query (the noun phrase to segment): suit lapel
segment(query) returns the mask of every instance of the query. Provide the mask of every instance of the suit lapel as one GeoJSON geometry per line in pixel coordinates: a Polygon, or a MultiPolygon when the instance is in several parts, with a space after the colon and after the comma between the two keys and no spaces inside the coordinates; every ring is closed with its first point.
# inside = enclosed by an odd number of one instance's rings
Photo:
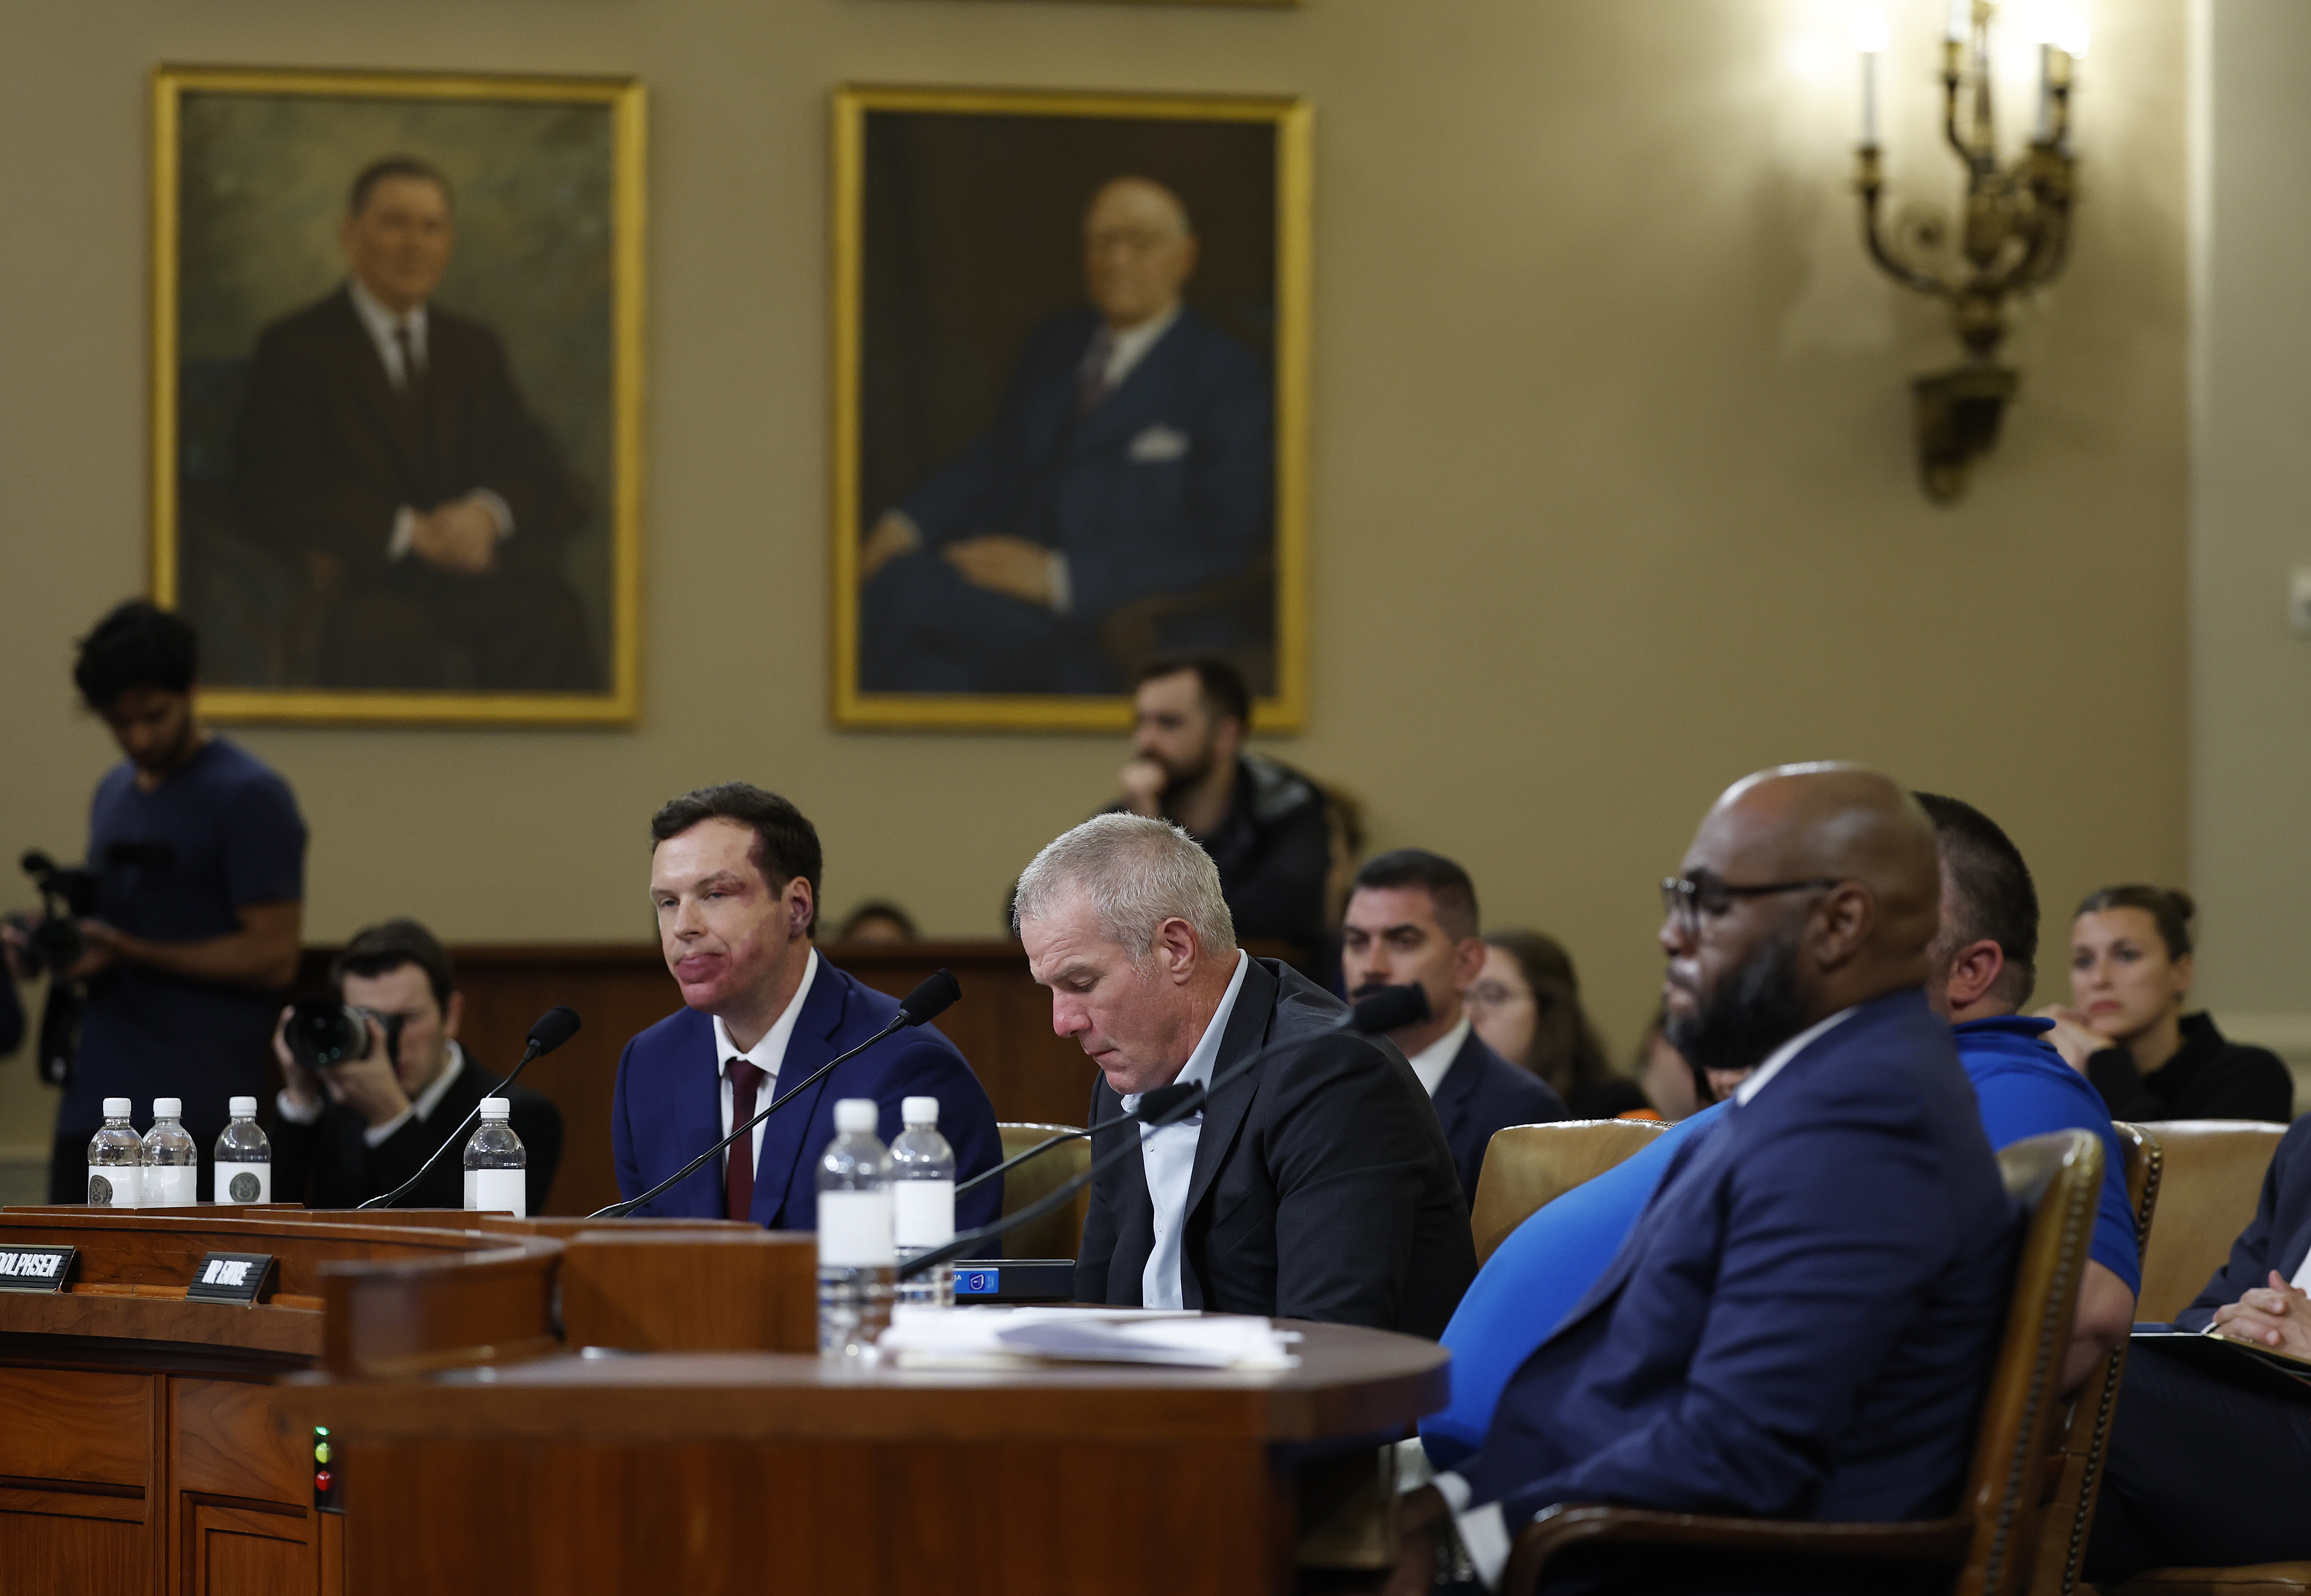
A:
{"type": "Polygon", "coordinates": [[[359,403],[371,414],[379,436],[390,441],[404,482],[423,481],[425,445],[413,411],[392,387],[383,360],[353,305],[349,289],[342,289],[336,296],[334,336],[340,346],[336,366],[349,375],[359,403]]]}
{"type": "Polygon", "coordinates": [[[1457,1135],[1467,1115],[1478,1086],[1480,1070],[1477,1049],[1484,1045],[1471,1028],[1438,1086],[1432,1103],[1449,1140],[1457,1135]]]}
{"type": "MultiPolygon", "coordinates": [[[[720,1114],[721,1067],[712,1020],[697,1011],[687,1011],[672,1064],[675,1122],[670,1164],[676,1167],[696,1153],[719,1140],[723,1134],[720,1114]]],[[[651,1207],[654,1212],[706,1218],[724,1218],[718,1173],[711,1167],[698,1173],[651,1207]]]]}
{"type": "Polygon", "coordinates": [[[1679,1148],[1630,1236],[1597,1281],[1560,1323],[1552,1340],[1619,1293],[1649,1248],[1653,1236],[1661,1225],[1682,1223],[1670,1215],[1681,1205],[1682,1191],[1696,1182],[1707,1181],[1732,1155],[1738,1132],[1731,1109],[1718,1122],[1688,1140],[1679,1148]]]}
{"type": "MultiPolygon", "coordinates": [[[[806,1141],[830,1081],[822,1080],[766,1121],[749,1217],[762,1225],[777,1228],[803,1169],[815,1164],[806,1141]]],[[[842,1051],[835,1043],[847,1004],[846,977],[821,958],[787,1045],[774,1091],[787,1091],[842,1051]]]]}
{"type": "MultiPolygon", "coordinates": [[[[1193,1214],[1207,1193],[1254,1099],[1264,1068],[1259,1066],[1225,1086],[1207,1102],[1182,1219],[1193,1214]]],[[[1259,960],[1251,959],[1232,1011],[1215,1063],[1215,1080],[1240,1065],[1264,1045],[1273,1019],[1279,983],[1259,960]]]]}
{"type": "Polygon", "coordinates": [[[1071,452],[1078,455],[1108,446],[1116,438],[1162,419],[1159,395],[1168,394],[1171,369],[1183,361],[1189,312],[1184,310],[1127,373],[1121,384],[1077,423],[1071,442],[1071,452]]]}

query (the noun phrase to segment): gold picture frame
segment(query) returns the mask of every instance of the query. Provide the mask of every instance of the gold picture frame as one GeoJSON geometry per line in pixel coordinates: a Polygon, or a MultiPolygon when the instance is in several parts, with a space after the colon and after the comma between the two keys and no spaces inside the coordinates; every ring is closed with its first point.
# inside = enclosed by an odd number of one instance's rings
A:
{"type": "MultiPolygon", "coordinates": [[[[939,445],[915,444],[912,462],[926,464],[964,435],[958,418],[978,412],[978,437],[998,429],[998,395],[1026,370],[1025,328],[1064,332],[1066,294],[1085,317],[1083,277],[1061,288],[1056,272],[1081,273],[1083,209],[1102,177],[1141,176],[1182,195],[1182,210],[1211,209],[1192,226],[1205,264],[1233,249],[1237,322],[1265,334],[1269,371],[1261,403],[1272,405],[1272,529],[1262,561],[1205,593],[1268,591],[1236,612],[1269,619],[1213,628],[1249,660],[1259,731],[1297,732],[1307,714],[1306,529],[1312,113],[1298,98],[1041,91],[853,85],[837,91],[833,106],[832,719],[839,727],[1114,731],[1130,724],[1128,675],[1112,623],[1098,634],[1111,684],[1077,691],[893,689],[890,655],[878,655],[879,681],[863,681],[862,539],[903,484],[933,480],[893,464],[883,417],[868,415],[868,394],[911,383],[945,396],[923,433],[946,432],[939,445]],[[1039,303],[1004,270],[979,266],[990,292],[946,284],[948,347],[976,338],[979,353],[964,381],[941,368],[935,381],[907,363],[926,343],[876,333],[871,374],[868,329],[889,323],[889,259],[868,257],[876,245],[927,280],[947,256],[971,255],[996,228],[990,196],[1042,241],[1033,263],[1046,285],[1039,303]],[[897,236],[876,169],[918,149],[920,171],[966,174],[911,214],[946,218],[897,236]],[[1167,160],[1182,169],[1234,174],[1194,190],[1168,175],[1167,160]],[[983,325],[1008,316],[1016,328],[999,357],[983,325]],[[1049,174],[1050,195],[1010,202],[1049,174]],[[883,481],[878,494],[861,481],[870,456],[883,481]],[[973,168],[965,149],[1008,152],[973,168]],[[1225,159],[1227,152],[1266,152],[1260,160],[1225,159]]],[[[1132,438],[1132,460],[1189,455],[1193,438],[1159,426],[1172,455],[1132,438]]],[[[1187,310],[1199,311],[1201,274],[1189,279],[1187,310]]],[[[1164,644],[1160,652],[1225,652],[1229,649],[1164,644]]]]}
{"type": "MultiPolygon", "coordinates": [[[[202,710],[225,723],[632,724],[641,706],[645,97],[635,79],[161,65],[153,73],[151,541],[154,602],[194,614],[204,633],[202,710]],[[457,230],[439,310],[427,302],[442,368],[419,367],[429,385],[484,369],[501,375],[540,474],[559,473],[536,541],[522,547],[520,516],[500,536],[522,551],[523,585],[490,587],[524,608],[479,612],[476,634],[537,626],[562,641],[558,678],[532,664],[504,665],[496,642],[441,645],[440,675],[421,684],[364,681],[340,617],[348,585],[323,585],[331,567],[289,546],[310,516],[248,515],[252,390],[278,382],[256,337],[338,298],[344,329],[357,328],[343,265],[326,274],[355,171],[383,155],[410,155],[448,175],[457,230]],[[536,225],[532,214],[572,219],[562,235],[536,225]],[[458,349],[494,350],[465,367],[449,363],[458,349]],[[459,322],[481,334],[449,342],[459,322]]],[[[324,344],[329,378],[389,392],[381,351],[353,355],[341,338],[324,344]]],[[[440,438],[455,429],[416,410],[411,438],[440,438]]],[[[433,670],[422,624],[409,655],[433,670]]],[[[395,521],[397,558],[410,570],[404,521],[395,521]]]]}

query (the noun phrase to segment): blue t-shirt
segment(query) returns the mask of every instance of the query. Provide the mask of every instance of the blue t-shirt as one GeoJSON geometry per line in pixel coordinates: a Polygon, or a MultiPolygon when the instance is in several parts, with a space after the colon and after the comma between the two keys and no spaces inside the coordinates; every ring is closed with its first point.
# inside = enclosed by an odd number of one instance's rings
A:
{"type": "MultiPolygon", "coordinates": [[[[1605,1271],[1649,1202],[1679,1141],[1714,1123],[1725,1106],[1719,1104],[1670,1128],[1639,1153],[1542,1207],[1506,1238],[1482,1267],[1439,1340],[1452,1353],[1450,1401],[1419,1426],[1425,1448],[1438,1469],[1452,1468],[1481,1446],[1504,1385],[1605,1271]]],[[[2093,1129],[2104,1141],[2106,1175],[2090,1255],[2139,1292],[2140,1266],[2119,1149],[2106,1107],[2092,1086],[2041,1039],[2052,1021],[2013,1017],[1968,1022],[1953,1028],[1959,1057],[1975,1088],[1987,1138],[1994,1148],[2059,1128],[2093,1129]]]]}
{"type": "MultiPolygon", "coordinates": [[[[131,763],[118,765],[100,782],[92,806],[87,860],[101,875],[97,916],[129,934],[161,941],[198,941],[235,932],[242,906],[301,900],[307,831],[287,783],[246,751],[222,737],[214,737],[151,793],[138,788],[131,763]],[[165,865],[143,857],[111,865],[107,856],[119,844],[164,844],[173,855],[165,865]]],[[[129,1096],[137,1124],[148,1124],[154,1096],[180,1097],[205,1170],[209,1141],[226,1123],[228,1097],[261,1092],[279,995],[253,988],[195,980],[123,961],[92,980],[77,1061],[58,1114],[58,1137],[93,1136],[106,1096],[129,1096]]]]}

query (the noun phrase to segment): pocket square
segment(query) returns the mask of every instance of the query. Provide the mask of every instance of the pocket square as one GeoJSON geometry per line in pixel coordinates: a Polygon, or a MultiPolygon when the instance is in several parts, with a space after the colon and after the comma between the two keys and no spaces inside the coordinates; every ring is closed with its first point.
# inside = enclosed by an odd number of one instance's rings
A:
{"type": "Polygon", "coordinates": [[[1133,463],[1164,463],[1183,458],[1190,452],[1190,441],[1189,435],[1157,422],[1145,429],[1131,439],[1127,448],[1127,456],[1133,463]]]}

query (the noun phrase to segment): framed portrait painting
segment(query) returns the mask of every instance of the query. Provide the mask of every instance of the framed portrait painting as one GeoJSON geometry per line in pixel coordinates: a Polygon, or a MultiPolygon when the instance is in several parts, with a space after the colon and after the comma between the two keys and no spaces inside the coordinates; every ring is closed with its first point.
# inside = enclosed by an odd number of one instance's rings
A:
{"type": "Polygon", "coordinates": [[[154,597],[194,620],[203,638],[202,705],[215,718],[240,721],[630,723],[638,710],[643,95],[632,80],[161,67],[154,75],[153,536],[154,597]]]}
{"type": "Polygon", "coordinates": [[[1254,691],[1261,731],[1296,730],[1304,714],[1310,112],[1296,100],[854,88],[837,94],[834,127],[833,715],[838,724],[884,727],[1112,728],[1129,724],[1134,674],[1156,658],[1215,655],[1234,663],[1254,691]]]}

